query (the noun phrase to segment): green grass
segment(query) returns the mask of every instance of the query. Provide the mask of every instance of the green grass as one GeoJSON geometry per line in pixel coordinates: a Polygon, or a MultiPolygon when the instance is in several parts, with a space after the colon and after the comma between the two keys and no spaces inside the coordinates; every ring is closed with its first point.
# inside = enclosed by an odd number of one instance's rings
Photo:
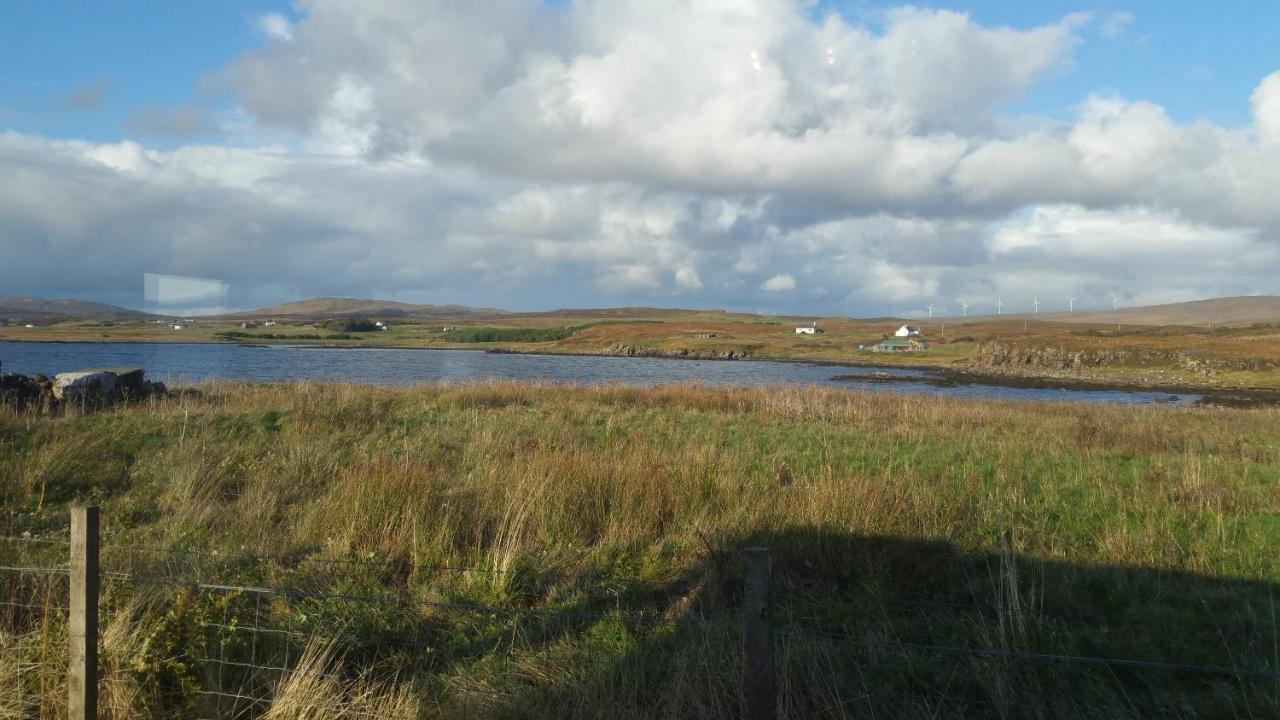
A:
{"type": "Polygon", "coordinates": [[[450,330],[441,334],[444,340],[451,342],[471,343],[514,342],[518,343],[551,342],[565,339],[572,335],[579,327],[545,328],[509,328],[487,327],[464,327],[450,330]]]}
{"type": "Polygon", "coordinates": [[[457,327],[439,334],[445,341],[459,343],[540,343],[553,342],[567,339],[577,332],[591,327],[613,325],[645,325],[660,322],[649,320],[603,320],[562,327],[457,327]]]}
{"type": "MultiPolygon", "coordinates": [[[[172,399],[91,415],[0,414],[0,490],[12,532],[64,535],[68,502],[100,502],[108,544],[219,551],[196,562],[166,555],[109,551],[105,566],[137,575],[192,576],[226,582],[563,612],[570,615],[523,617],[315,598],[255,603],[251,596],[108,583],[107,690],[135,716],[186,717],[209,710],[193,692],[208,681],[191,657],[209,651],[208,621],[346,637],[334,647],[313,647],[307,662],[341,676],[313,686],[299,673],[281,687],[265,676],[233,672],[235,681],[274,698],[273,717],[303,717],[299,703],[318,696],[354,715],[376,705],[395,717],[733,717],[741,714],[739,548],[764,544],[772,550],[782,717],[1263,717],[1280,711],[1276,683],[1169,672],[915,653],[838,637],[1276,669],[1280,450],[1276,410],[1141,408],[966,401],[781,388],[769,390],[574,388],[499,383],[397,390],[349,386],[207,386],[172,399]],[[387,561],[379,568],[307,562],[319,557],[387,561]],[[253,562],[246,553],[293,557],[289,562],[253,562]],[[441,565],[483,572],[438,572],[441,565]]],[[[8,687],[60,698],[61,626],[0,615],[0,716],[8,687]],[[42,672],[6,676],[6,662],[37,665],[42,672]]],[[[283,658],[283,643],[262,638],[212,646],[238,660],[283,658]]],[[[0,595],[42,598],[39,582],[0,575],[0,595]]],[[[1,546],[6,563],[54,561],[57,553],[1,546]]]]}

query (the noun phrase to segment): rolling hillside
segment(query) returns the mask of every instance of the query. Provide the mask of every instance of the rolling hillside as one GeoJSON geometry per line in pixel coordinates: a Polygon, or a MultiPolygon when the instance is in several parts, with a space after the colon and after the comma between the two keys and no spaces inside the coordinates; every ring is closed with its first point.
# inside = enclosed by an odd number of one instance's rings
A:
{"type": "MultiPolygon", "coordinates": [[[[1245,296],[1213,299],[1103,311],[1079,312],[1041,312],[1037,317],[1027,313],[1006,313],[1001,319],[1032,317],[1038,320],[1065,323],[1142,325],[1159,326],[1167,325],[1200,327],[1207,326],[1246,326],[1259,323],[1280,323],[1280,296],[1245,296]]],[[[978,322],[996,319],[994,315],[971,315],[966,318],[947,318],[950,322],[978,322]]]]}
{"type": "Polygon", "coordinates": [[[137,318],[148,317],[147,313],[102,303],[64,299],[45,300],[31,297],[0,297],[0,318],[23,321],[57,321],[90,318],[137,318]]]}
{"type": "Polygon", "coordinates": [[[488,308],[477,308],[455,305],[420,305],[390,301],[326,297],[281,304],[277,306],[227,315],[228,318],[263,317],[296,318],[316,318],[375,315],[386,317],[447,317],[452,318],[485,316],[506,314],[503,310],[488,308]]]}

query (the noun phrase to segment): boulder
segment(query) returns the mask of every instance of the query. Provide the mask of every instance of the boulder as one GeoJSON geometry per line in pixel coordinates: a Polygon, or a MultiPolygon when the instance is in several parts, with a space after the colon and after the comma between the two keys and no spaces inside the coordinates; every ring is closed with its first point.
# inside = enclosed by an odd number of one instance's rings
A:
{"type": "Polygon", "coordinates": [[[145,371],[141,368],[103,368],[102,371],[109,372],[116,376],[116,392],[129,397],[137,397],[147,393],[147,382],[145,378],[145,371]]]}
{"type": "Polygon", "coordinates": [[[116,395],[117,377],[115,373],[105,370],[84,370],[57,374],[53,384],[53,395],[58,400],[103,399],[116,395]]]}

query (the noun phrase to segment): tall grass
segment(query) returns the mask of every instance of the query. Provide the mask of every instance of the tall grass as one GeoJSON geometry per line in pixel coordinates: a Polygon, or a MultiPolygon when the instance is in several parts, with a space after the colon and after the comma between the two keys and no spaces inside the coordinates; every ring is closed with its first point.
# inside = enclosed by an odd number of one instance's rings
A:
{"type": "MultiPolygon", "coordinates": [[[[806,388],[744,389],[591,387],[501,383],[393,389],[303,383],[295,385],[207,385],[175,397],[96,414],[0,414],[0,495],[15,532],[64,533],[69,501],[100,502],[109,543],[216,550],[227,560],[182,569],[237,580],[553,610],[645,609],[665,620],[640,627],[622,615],[555,626],[350,607],[273,604],[267,609],[179,594],[140,600],[127,585],[112,589],[134,633],[150,641],[109,651],[123,703],[153,714],[187,712],[200,669],[176,658],[204,641],[192,627],[211,612],[314,632],[318,615],[341,619],[343,635],[430,638],[429,649],[379,655],[352,648],[315,649],[305,662],[344,668],[344,680],[322,686],[266,677],[245,679],[278,698],[268,717],[310,717],[293,698],[326,697],[343,710],[381,702],[407,717],[730,717],[740,712],[737,549],[748,543],[773,547],[778,604],[781,702],[785,717],[1068,716],[1140,717],[1148,707],[1179,717],[1264,715],[1279,708],[1275,688],[1207,679],[904,653],[835,636],[1239,665],[1276,665],[1270,598],[1279,580],[1280,437],[1277,410],[1143,408],[963,401],[806,388]],[[238,560],[245,554],[378,560],[383,570],[261,566],[238,560]],[[435,574],[439,565],[478,570],[435,574]]],[[[104,560],[155,573],[154,559],[121,556],[104,560]]],[[[10,681],[0,664],[0,705],[10,681]]]]}

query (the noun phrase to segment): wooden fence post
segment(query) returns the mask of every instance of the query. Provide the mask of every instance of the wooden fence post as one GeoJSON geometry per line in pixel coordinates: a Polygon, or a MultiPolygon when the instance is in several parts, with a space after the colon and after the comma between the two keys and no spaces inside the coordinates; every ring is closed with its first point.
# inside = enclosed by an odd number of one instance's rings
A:
{"type": "Polygon", "coordinates": [[[68,720],[97,720],[98,668],[99,528],[99,507],[72,507],[71,512],[71,551],[69,620],[70,660],[68,671],[68,720]]]}
{"type": "Polygon", "coordinates": [[[746,705],[746,719],[751,720],[775,720],[777,711],[771,624],[770,580],[771,571],[769,549],[760,547],[745,548],[742,553],[745,563],[744,598],[744,690],[746,705]]]}

